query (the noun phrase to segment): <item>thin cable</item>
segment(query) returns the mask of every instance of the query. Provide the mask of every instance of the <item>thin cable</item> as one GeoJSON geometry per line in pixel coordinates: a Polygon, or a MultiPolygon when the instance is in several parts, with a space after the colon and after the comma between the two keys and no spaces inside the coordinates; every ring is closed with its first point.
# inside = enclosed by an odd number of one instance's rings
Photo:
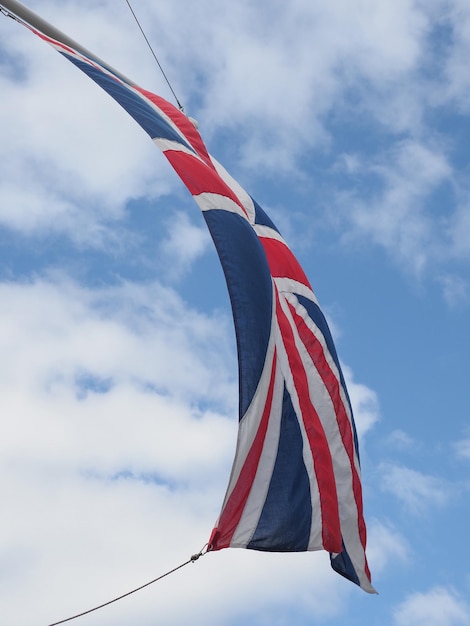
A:
{"type": "Polygon", "coordinates": [[[158,581],[182,568],[190,563],[193,563],[206,553],[204,551],[207,546],[204,546],[200,552],[191,556],[189,560],[160,576],[120,596],[95,607],[62,620],[50,624],[47,626],[56,626],[75,619],[95,611],[109,605],[130,595],[158,581]]]}
{"type": "Polygon", "coordinates": [[[154,58],[157,64],[175,99],[181,112],[184,112],[184,108],[180,102],[173,88],[162,67],[142,27],[129,1],[130,0],[125,0],[140,30],[154,58]]]}

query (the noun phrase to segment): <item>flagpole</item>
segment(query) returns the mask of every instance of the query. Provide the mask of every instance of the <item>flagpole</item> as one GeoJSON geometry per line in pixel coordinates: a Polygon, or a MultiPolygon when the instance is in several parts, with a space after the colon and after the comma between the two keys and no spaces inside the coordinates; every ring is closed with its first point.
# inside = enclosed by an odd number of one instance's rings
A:
{"type": "Polygon", "coordinates": [[[65,45],[70,47],[99,64],[103,67],[111,72],[121,80],[131,86],[137,86],[134,82],[105,62],[61,31],[22,4],[17,0],[0,0],[0,9],[3,8],[7,15],[13,18],[25,23],[45,35],[65,45]]]}

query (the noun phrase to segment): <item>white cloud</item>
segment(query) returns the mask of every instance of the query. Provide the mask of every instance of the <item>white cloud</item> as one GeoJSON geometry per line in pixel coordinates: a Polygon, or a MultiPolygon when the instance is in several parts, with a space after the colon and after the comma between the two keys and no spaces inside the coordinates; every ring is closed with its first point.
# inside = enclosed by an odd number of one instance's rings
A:
{"type": "Polygon", "coordinates": [[[169,228],[169,234],[162,244],[162,252],[166,256],[168,265],[168,271],[170,276],[177,278],[190,267],[192,263],[204,253],[210,243],[210,236],[207,228],[195,226],[189,219],[186,213],[178,212],[172,216],[171,223],[168,224],[169,228]]]}
{"type": "MultiPolygon", "coordinates": [[[[214,523],[226,484],[236,440],[236,382],[227,368],[233,363],[224,319],[192,312],[173,291],[154,284],[139,286],[127,284],[92,290],[57,276],[22,284],[0,285],[0,343],[3,357],[0,372],[2,430],[0,462],[0,491],[4,509],[0,523],[0,564],[2,618],[10,624],[27,624],[34,604],[35,619],[45,624],[107,599],[177,564],[201,547],[214,523]]],[[[189,608],[180,607],[176,617],[171,617],[173,597],[164,599],[162,611],[170,615],[165,623],[179,623],[189,608]]],[[[151,598],[120,609],[127,618],[147,607],[151,598]]],[[[102,623],[115,623],[112,611],[102,623]]]]}
{"type": "Polygon", "coordinates": [[[2,415],[7,416],[0,446],[5,464],[20,458],[29,465],[33,462],[68,473],[78,471],[110,479],[124,470],[139,481],[153,475],[165,480],[192,480],[212,458],[226,464],[236,436],[235,420],[225,418],[220,409],[236,415],[237,387],[228,367],[235,364],[227,336],[228,326],[224,318],[207,316],[189,310],[175,293],[158,285],[124,285],[100,290],[86,289],[62,278],[58,283],[40,281],[30,284],[0,286],[0,341],[4,358],[0,367],[0,387],[2,391],[2,415]],[[218,446],[207,445],[212,438],[218,441],[218,446]]]}
{"type": "Polygon", "coordinates": [[[444,274],[439,278],[443,291],[444,297],[449,307],[454,308],[467,303],[469,296],[469,286],[468,281],[461,276],[455,274],[444,274]]]}
{"type": "MultiPolygon", "coordinates": [[[[468,259],[470,256],[470,214],[469,206],[465,199],[457,208],[449,221],[448,228],[448,234],[451,246],[450,249],[451,253],[458,259],[468,259]]],[[[466,189],[462,189],[462,196],[466,195],[466,189]]]]}
{"type": "Polygon", "coordinates": [[[381,246],[394,258],[410,267],[419,274],[426,266],[441,250],[442,244],[439,226],[432,213],[427,211],[425,202],[440,185],[451,177],[452,170],[444,154],[438,150],[414,141],[404,141],[394,146],[386,158],[382,155],[380,163],[368,165],[368,173],[380,180],[380,192],[375,194],[367,201],[351,199],[348,203],[343,196],[340,203],[348,209],[343,209],[344,218],[351,224],[353,230],[348,233],[348,237],[367,238],[381,246]]]}
{"type": "Polygon", "coordinates": [[[79,377],[88,375],[117,383],[130,382],[150,386],[157,381],[160,389],[186,396],[221,398],[226,397],[226,380],[219,379],[217,386],[212,379],[213,358],[222,376],[227,376],[227,369],[221,364],[231,360],[226,334],[229,321],[221,316],[209,317],[189,309],[175,292],[156,283],[140,285],[127,283],[95,290],[79,286],[65,277],[56,276],[51,280],[37,280],[29,284],[1,284],[4,352],[8,357],[1,368],[2,380],[9,385],[25,380],[34,381],[40,388],[59,389],[63,385],[76,389],[79,377]],[[201,362],[192,348],[205,345],[205,360],[201,362]],[[218,345],[217,350],[209,348],[216,339],[218,345]],[[22,339],[26,335],[34,340],[26,342],[22,339]]]}
{"type": "Polygon", "coordinates": [[[358,436],[361,441],[367,433],[379,419],[380,415],[378,398],[376,393],[371,389],[365,385],[354,381],[352,370],[347,366],[342,365],[342,367],[352,406],[353,410],[355,423],[357,428],[358,436]]]}
{"type": "Polygon", "coordinates": [[[405,563],[409,561],[410,555],[410,549],[405,539],[391,524],[374,519],[370,519],[368,526],[367,554],[371,571],[380,578],[381,574],[388,569],[393,562],[405,563]]]}
{"type": "Polygon", "coordinates": [[[465,70],[466,60],[470,51],[470,12],[468,4],[463,0],[453,0],[446,8],[441,20],[441,26],[447,29],[447,34],[450,41],[443,62],[444,79],[439,97],[440,101],[454,102],[464,112],[468,112],[470,108],[469,88],[470,86],[468,74],[465,70]]]}
{"type": "MultiPolygon", "coordinates": [[[[342,0],[325,4],[300,1],[284,5],[269,6],[269,19],[263,2],[255,8],[247,2],[238,4],[236,9],[214,17],[218,27],[211,23],[211,45],[218,51],[215,55],[193,36],[199,50],[184,63],[210,68],[205,83],[206,105],[202,115],[213,124],[228,126],[236,123],[244,136],[249,128],[249,141],[243,157],[251,164],[286,167],[307,146],[323,144],[327,136],[322,118],[332,107],[343,101],[345,90],[363,82],[370,100],[371,84],[374,94],[387,86],[387,97],[391,91],[390,86],[410,77],[423,52],[429,17],[414,2],[374,3],[367,0],[353,6],[342,0]],[[236,46],[229,43],[236,33],[236,46]]],[[[381,102],[375,112],[384,111],[381,102]]],[[[207,39],[203,31],[199,37],[207,39]]]]}
{"type": "Polygon", "coordinates": [[[393,622],[394,626],[467,626],[470,622],[470,607],[454,590],[441,587],[435,587],[426,592],[412,594],[396,609],[393,622]]]}
{"type": "Polygon", "coordinates": [[[415,513],[422,513],[430,507],[443,506],[448,500],[451,495],[451,491],[445,481],[439,478],[422,473],[404,466],[395,465],[390,463],[384,463],[380,466],[382,474],[382,488],[386,491],[391,493],[399,500],[411,511],[415,513]]]}
{"type": "Polygon", "coordinates": [[[463,439],[455,444],[455,448],[458,456],[463,458],[466,459],[470,459],[470,437],[468,438],[463,439]]]}
{"type": "Polygon", "coordinates": [[[395,429],[397,430],[392,431],[388,437],[387,441],[390,445],[394,447],[402,450],[409,449],[416,446],[416,441],[405,432],[400,429],[395,429]]]}
{"type": "Polygon", "coordinates": [[[114,238],[107,224],[123,219],[125,203],[133,197],[159,196],[171,189],[173,179],[168,176],[169,168],[144,133],[139,131],[134,122],[105,94],[80,72],[41,41],[12,22],[7,29],[3,19],[0,28],[8,33],[5,49],[22,69],[18,74],[0,74],[0,115],[9,122],[2,126],[0,186],[0,224],[25,234],[66,233],[75,243],[101,247],[107,238],[114,238]]]}

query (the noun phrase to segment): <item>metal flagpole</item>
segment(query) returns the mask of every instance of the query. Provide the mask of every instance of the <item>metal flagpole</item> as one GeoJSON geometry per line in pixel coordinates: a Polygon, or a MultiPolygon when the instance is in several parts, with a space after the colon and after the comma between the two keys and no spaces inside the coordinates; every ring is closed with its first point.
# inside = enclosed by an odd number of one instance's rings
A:
{"type": "Polygon", "coordinates": [[[82,46],[45,20],[22,4],[16,0],[0,0],[0,9],[4,9],[4,13],[13,18],[23,22],[47,36],[65,45],[70,47],[99,64],[107,70],[111,72],[121,80],[131,86],[137,86],[134,82],[82,46]]]}

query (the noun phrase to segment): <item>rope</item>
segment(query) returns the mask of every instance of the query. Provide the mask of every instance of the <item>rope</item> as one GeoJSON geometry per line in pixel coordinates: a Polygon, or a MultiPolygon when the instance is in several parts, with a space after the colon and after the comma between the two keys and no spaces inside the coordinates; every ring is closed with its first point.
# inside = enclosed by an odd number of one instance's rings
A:
{"type": "Polygon", "coordinates": [[[14,20],[21,24],[25,24],[22,22],[14,15],[4,7],[2,7],[4,6],[0,7],[0,12],[6,17],[12,18],[14,20]]]}
{"type": "Polygon", "coordinates": [[[191,556],[190,559],[180,565],[160,576],[134,589],[111,600],[92,608],[72,616],[50,624],[47,626],[56,626],[75,619],[95,611],[120,600],[158,581],[182,568],[190,563],[193,563],[206,553],[205,550],[207,546],[204,546],[200,552],[191,556]]]}
{"type": "Polygon", "coordinates": [[[184,109],[177,96],[158,59],[144,31],[131,5],[129,0],[125,0],[140,30],[154,58],[167,84],[170,89],[181,112],[184,112],[184,109]]]}

